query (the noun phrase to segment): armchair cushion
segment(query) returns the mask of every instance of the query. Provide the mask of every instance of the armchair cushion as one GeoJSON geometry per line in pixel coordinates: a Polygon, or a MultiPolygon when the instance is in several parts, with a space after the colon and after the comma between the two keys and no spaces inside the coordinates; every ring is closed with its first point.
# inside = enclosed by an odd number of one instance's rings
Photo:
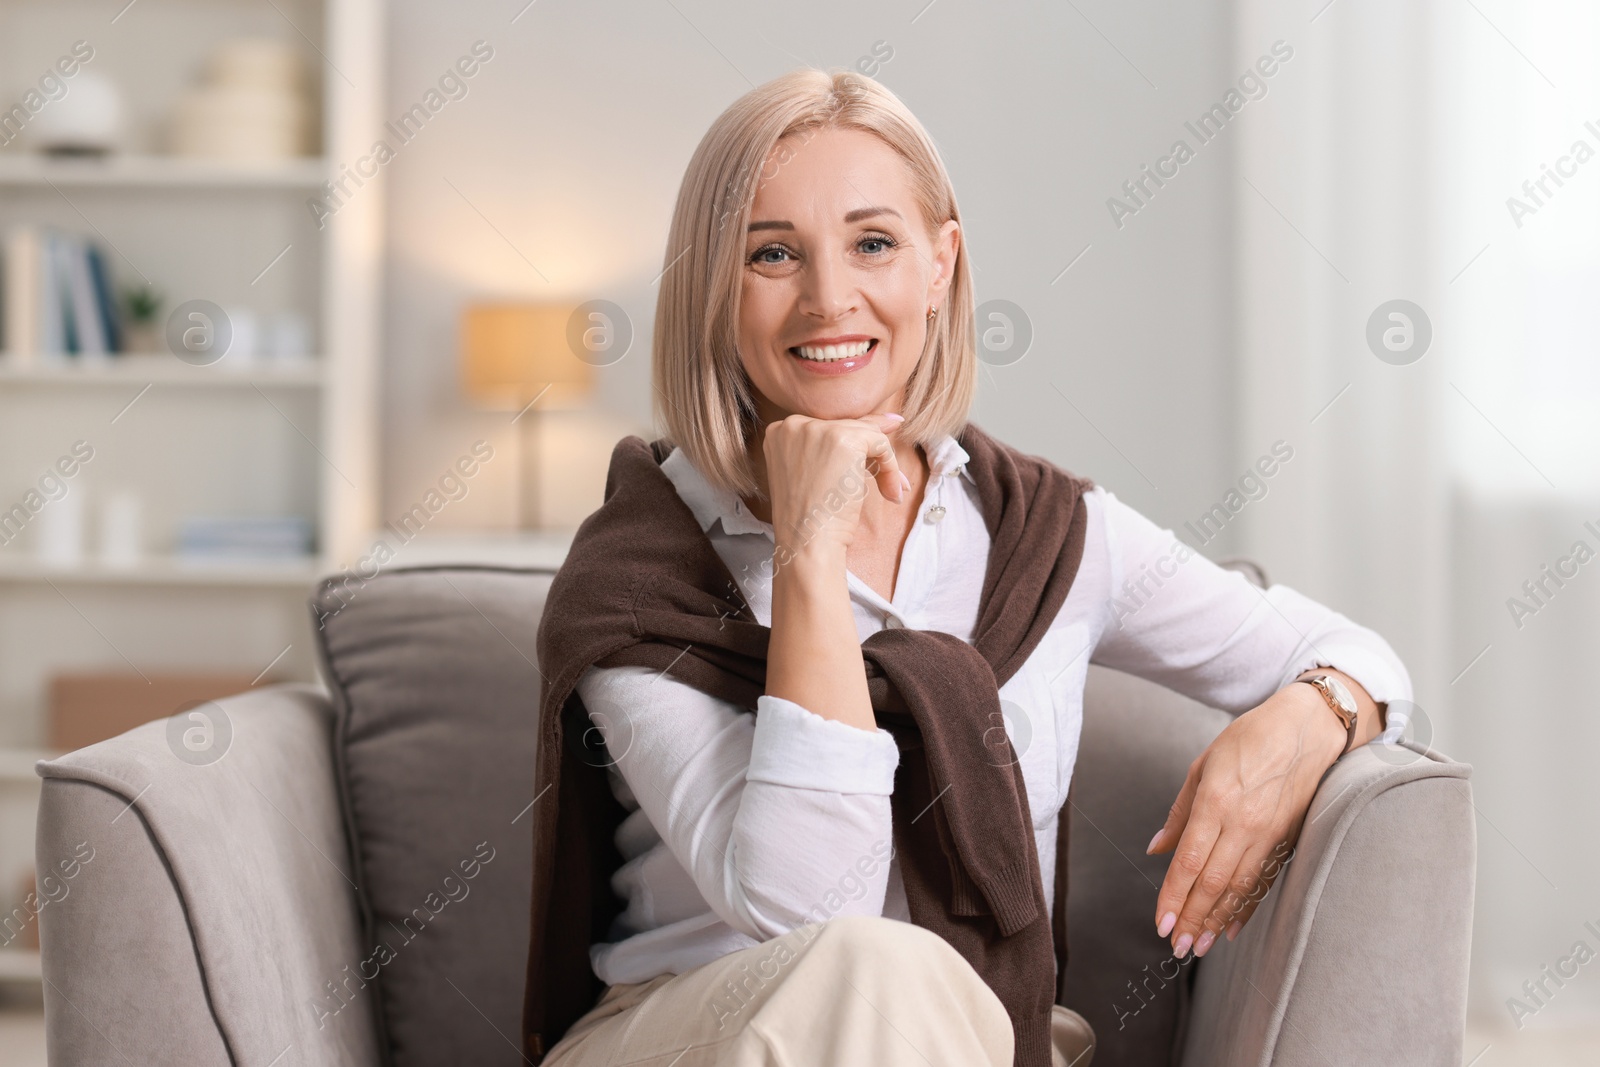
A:
{"type": "Polygon", "coordinates": [[[452,566],[394,570],[364,581],[346,574],[323,582],[312,601],[322,667],[338,715],[334,749],[363,906],[364,947],[377,958],[378,1017],[393,1067],[430,1067],[439,1063],[521,1064],[520,1027],[531,893],[533,776],[540,681],[534,643],[551,573],[509,568],[452,566]]]}

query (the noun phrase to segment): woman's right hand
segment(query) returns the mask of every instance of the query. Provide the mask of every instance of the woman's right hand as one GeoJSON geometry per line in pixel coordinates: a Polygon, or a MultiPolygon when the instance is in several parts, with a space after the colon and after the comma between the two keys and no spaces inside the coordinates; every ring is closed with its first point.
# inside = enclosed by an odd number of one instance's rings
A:
{"type": "Polygon", "coordinates": [[[767,425],[762,444],[778,558],[812,556],[842,560],[856,533],[870,481],[887,500],[899,502],[910,485],[900,468],[890,437],[904,421],[898,414],[876,414],[857,419],[824,420],[796,414],[767,425]]]}

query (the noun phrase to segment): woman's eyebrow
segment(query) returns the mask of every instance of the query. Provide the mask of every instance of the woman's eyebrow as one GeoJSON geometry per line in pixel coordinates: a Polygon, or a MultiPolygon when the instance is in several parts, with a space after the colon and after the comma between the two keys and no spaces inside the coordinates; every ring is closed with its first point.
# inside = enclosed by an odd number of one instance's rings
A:
{"type": "Polygon", "coordinates": [[[903,219],[899,212],[891,207],[881,206],[883,207],[868,207],[852,210],[844,216],[845,223],[851,223],[884,214],[888,214],[903,219]]]}
{"type": "MultiPolygon", "coordinates": [[[[848,224],[885,214],[904,219],[897,210],[890,207],[866,207],[853,210],[846,214],[843,221],[848,224]]],[[[766,220],[764,221],[754,221],[749,224],[748,231],[753,232],[760,230],[794,230],[793,223],[783,220],[766,220]]]]}

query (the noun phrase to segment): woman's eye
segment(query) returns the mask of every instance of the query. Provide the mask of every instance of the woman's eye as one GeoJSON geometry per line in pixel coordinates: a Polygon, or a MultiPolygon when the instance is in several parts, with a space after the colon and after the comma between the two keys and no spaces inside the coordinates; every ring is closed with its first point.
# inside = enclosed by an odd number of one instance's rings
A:
{"type": "MultiPolygon", "coordinates": [[[[782,245],[767,245],[750,254],[749,259],[750,264],[771,265],[780,265],[792,258],[793,254],[782,245]]],[[[858,241],[857,248],[871,255],[882,255],[897,246],[895,240],[887,235],[866,235],[858,241]]]]}

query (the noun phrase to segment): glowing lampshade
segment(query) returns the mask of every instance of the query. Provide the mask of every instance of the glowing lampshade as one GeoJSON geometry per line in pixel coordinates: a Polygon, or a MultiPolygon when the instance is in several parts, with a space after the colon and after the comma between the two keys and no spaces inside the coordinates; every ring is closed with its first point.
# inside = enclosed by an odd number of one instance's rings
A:
{"type": "Polygon", "coordinates": [[[471,304],[462,314],[460,346],[462,382],[468,398],[482,407],[518,411],[537,398],[539,409],[568,406],[580,400],[590,389],[593,367],[576,356],[568,340],[568,326],[573,309],[569,306],[522,303],[471,304]]]}

